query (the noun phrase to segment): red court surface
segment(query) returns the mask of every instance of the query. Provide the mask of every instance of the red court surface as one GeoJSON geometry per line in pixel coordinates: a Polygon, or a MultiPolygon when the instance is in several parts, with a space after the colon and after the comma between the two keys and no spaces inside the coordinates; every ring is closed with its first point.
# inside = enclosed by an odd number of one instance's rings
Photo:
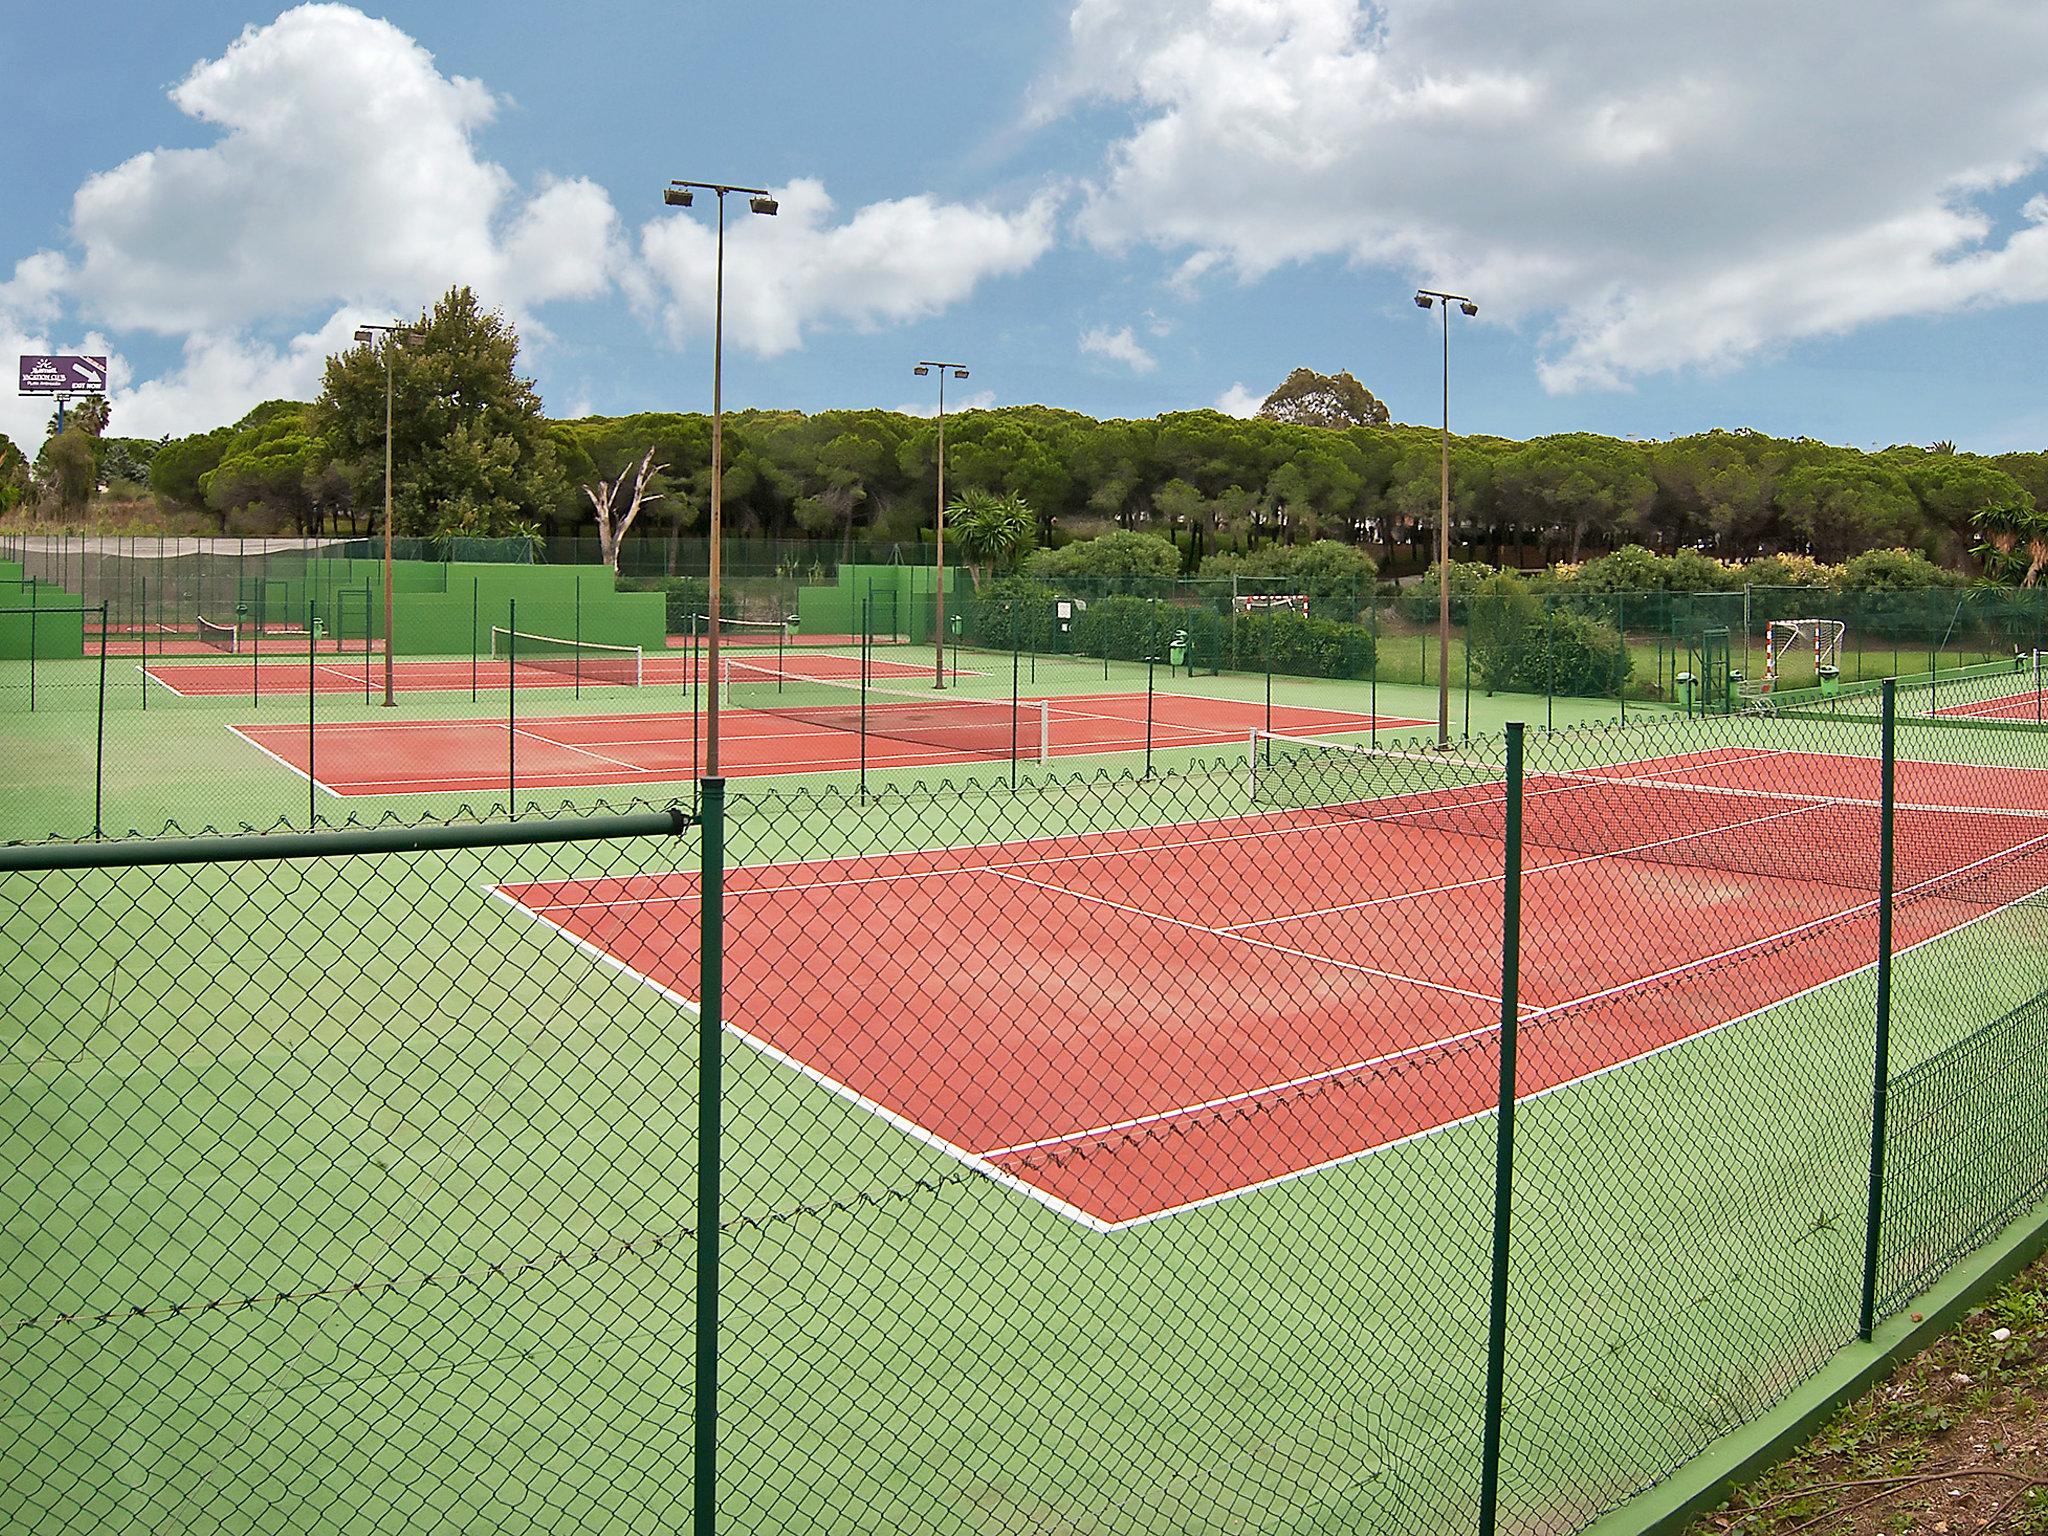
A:
{"type": "MultiPolygon", "coordinates": [[[[106,650],[109,656],[156,658],[162,656],[203,657],[232,661],[235,657],[187,632],[153,631],[146,637],[133,630],[109,630],[106,650]]],[[[278,634],[265,637],[260,646],[264,660],[297,656],[302,662],[308,653],[308,636],[278,634]]],[[[348,640],[325,636],[319,643],[319,653],[360,659],[364,645],[361,639],[348,640]]],[[[98,642],[97,633],[89,633],[84,641],[88,655],[96,653],[98,642]]],[[[373,641],[373,652],[381,656],[382,640],[373,641]]],[[[239,657],[245,666],[250,662],[247,650],[239,657]]],[[[245,647],[254,642],[244,639],[245,647]]]]}
{"type": "MultiPolygon", "coordinates": [[[[1488,1112],[1496,1094],[1502,887],[1499,841],[1412,824],[1292,810],[1157,827],[900,854],[735,868],[727,871],[726,1025],[738,1037],[908,1134],[1072,1218],[1107,1231],[1299,1177],[1488,1112]]],[[[1669,864],[1670,825],[1594,857],[1527,845],[1520,975],[1520,1093],[1538,1095],[1641,1058],[1868,968],[1876,947],[1875,885],[1669,864]]],[[[698,881],[681,873],[503,886],[500,897],[687,1005],[696,996],[698,881]]],[[[1618,778],[1796,790],[1854,774],[1875,789],[1875,762],[1727,750],[1604,769],[1618,778]]],[[[1894,941],[1903,950],[1999,911],[1960,889],[1975,854],[1900,886],[1894,941]]],[[[1984,811],[1994,861],[2042,882],[2043,820],[1984,811]]],[[[1971,789],[2039,808],[2046,775],[1968,770],[1971,789]]],[[[1939,789],[1944,775],[1908,764],[1901,795],[1939,789]]],[[[1683,834],[1712,838],[1749,820],[1683,834]]]]}
{"type": "MultiPolygon", "coordinates": [[[[448,721],[373,720],[316,725],[314,776],[321,787],[338,796],[503,790],[508,778],[507,722],[501,718],[448,721]]],[[[520,790],[674,783],[699,776],[702,722],[683,712],[518,719],[515,776],[520,790]]],[[[852,732],[749,709],[728,709],[722,716],[721,768],[728,776],[853,771],[861,765],[859,740],[852,732]]],[[[1144,693],[1061,697],[1049,701],[1050,751],[1055,756],[1140,750],[1145,744],[1147,702],[1144,693]]],[[[1152,699],[1152,740],[1157,748],[1227,746],[1243,750],[1251,731],[1268,726],[1263,704],[1162,693],[1152,699]]],[[[866,766],[873,770],[985,763],[1008,755],[987,747],[961,751],[883,737],[890,710],[909,709],[926,718],[933,705],[871,703],[866,766]]],[[[1423,726],[1420,720],[1338,711],[1274,705],[1270,729],[1297,737],[1423,726]]],[[[298,723],[231,726],[238,735],[302,776],[308,774],[306,725],[298,723]]],[[[1007,699],[973,703],[1007,712],[1007,699]]],[[[1006,728],[972,734],[1006,735],[1006,728]]]]}
{"type": "MultiPolygon", "coordinates": [[[[394,687],[401,692],[469,692],[473,678],[479,688],[502,692],[507,682],[507,662],[483,658],[473,664],[467,659],[394,659],[394,687]]],[[[251,691],[251,669],[257,665],[249,656],[223,657],[216,661],[149,663],[149,677],[176,695],[187,697],[246,694],[251,691]]],[[[311,668],[316,692],[342,694],[365,691],[364,666],[359,652],[311,668]]],[[[790,653],[780,668],[789,675],[839,679],[858,678],[858,657],[790,653]]],[[[261,663],[261,690],[263,694],[305,692],[309,670],[302,646],[296,666],[287,661],[273,662],[267,650],[261,663]]],[[[641,686],[681,686],[692,679],[690,658],[658,655],[643,658],[641,686]]],[[[519,688],[573,688],[579,681],[569,672],[521,664],[518,673],[519,688]]],[[[930,667],[871,657],[870,676],[881,679],[929,676],[930,667]]],[[[583,688],[620,687],[612,664],[597,661],[580,681],[583,688]]],[[[368,684],[374,692],[383,689],[382,655],[371,659],[368,684]]]]}
{"type": "Polygon", "coordinates": [[[1971,701],[1935,708],[1934,715],[1944,718],[1972,718],[2027,722],[2039,724],[2048,723],[2048,692],[2032,686],[2020,687],[2016,681],[2013,693],[1998,697],[1971,701]]]}

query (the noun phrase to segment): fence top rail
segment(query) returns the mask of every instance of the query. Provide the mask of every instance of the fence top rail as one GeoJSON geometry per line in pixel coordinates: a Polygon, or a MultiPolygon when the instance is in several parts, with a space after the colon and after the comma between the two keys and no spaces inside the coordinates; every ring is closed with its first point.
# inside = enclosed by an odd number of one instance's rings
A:
{"type": "Polygon", "coordinates": [[[522,846],[681,835],[697,824],[689,811],[679,806],[655,811],[522,822],[508,821],[474,825],[374,828],[298,833],[267,833],[72,844],[0,847],[0,873],[35,872],[280,860],[522,846]]]}

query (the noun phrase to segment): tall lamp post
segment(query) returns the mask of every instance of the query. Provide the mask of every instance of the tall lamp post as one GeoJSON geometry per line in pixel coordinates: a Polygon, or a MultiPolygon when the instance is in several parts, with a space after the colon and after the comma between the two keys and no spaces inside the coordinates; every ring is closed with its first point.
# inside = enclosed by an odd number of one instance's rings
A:
{"type": "Polygon", "coordinates": [[[355,341],[366,344],[373,343],[381,336],[386,370],[386,413],[384,437],[385,457],[384,487],[385,491],[383,557],[384,593],[383,611],[384,707],[395,707],[393,652],[393,435],[394,347],[415,332],[416,327],[394,322],[390,324],[362,324],[354,332],[355,341]]]}
{"type": "Polygon", "coordinates": [[[752,214],[771,216],[778,214],[779,202],[765,189],[673,179],[662,193],[665,206],[687,208],[693,205],[695,191],[713,192],[718,203],[714,300],[714,349],[712,425],[705,664],[706,670],[705,777],[720,778],[720,644],[722,497],[722,311],[726,196],[730,193],[747,193],[752,214]]]}
{"type": "Polygon", "coordinates": [[[1455,303],[1466,317],[1476,316],[1479,307],[1467,297],[1434,290],[1418,289],[1414,297],[1417,306],[1428,311],[1433,305],[1441,306],[1443,326],[1443,416],[1441,462],[1441,497],[1438,552],[1439,592],[1439,649],[1438,748],[1446,751],[1450,743],[1449,725],[1450,703],[1449,663],[1451,559],[1450,548],[1450,493],[1448,415],[1448,331],[1450,307],[1455,303]]]}
{"type": "Polygon", "coordinates": [[[945,384],[949,375],[958,381],[969,378],[969,371],[958,363],[924,360],[914,366],[914,376],[924,377],[936,370],[938,379],[937,458],[937,497],[934,624],[935,664],[934,688],[944,689],[945,655],[944,533],[945,501],[945,384]]]}

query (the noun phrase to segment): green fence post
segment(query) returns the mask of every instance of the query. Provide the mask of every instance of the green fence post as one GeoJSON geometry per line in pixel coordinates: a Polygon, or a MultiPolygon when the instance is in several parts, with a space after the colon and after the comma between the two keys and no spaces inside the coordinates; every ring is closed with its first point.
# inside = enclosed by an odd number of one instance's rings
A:
{"type": "Polygon", "coordinates": [[[516,820],[516,740],[517,736],[516,719],[516,598],[508,599],[507,652],[508,793],[508,817],[516,820]]]}
{"type": "Polygon", "coordinates": [[[720,1224],[721,1209],[723,904],[725,780],[709,777],[701,785],[700,976],[698,1007],[698,1158],[697,1165],[693,1444],[693,1536],[716,1536],[720,1224]]]}
{"type": "Polygon", "coordinates": [[[1895,680],[1887,679],[1881,684],[1881,753],[1877,953],[1871,1144],[1864,1258],[1858,1332],[1864,1342],[1871,1340],[1875,1319],[1876,1287],[1881,1231],[1885,1140],[1888,1091],[1893,932],[1894,840],[1896,797],[1895,719],[1895,680]]]}
{"type": "Polygon", "coordinates": [[[1511,1219],[1518,1007],[1524,723],[1507,724],[1503,885],[1503,945],[1496,1146],[1487,1358],[1485,1384],[1479,1523],[1480,1536],[1495,1536],[1498,1520],[1498,1492],[1502,1431],[1511,1219]]]}
{"type": "Polygon", "coordinates": [[[472,663],[472,703],[476,702],[478,695],[478,656],[479,634],[480,577],[473,576],[472,589],[471,659],[472,663]]]}
{"type": "Polygon", "coordinates": [[[307,628],[309,637],[308,676],[308,762],[307,767],[308,789],[308,828],[317,828],[317,785],[315,747],[316,700],[318,659],[316,631],[318,612],[317,604],[308,600],[307,628]]]}
{"type": "Polygon", "coordinates": [[[31,713],[36,709],[37,639],[39,626],[37,578],[29,577],[27,584],[27,603],[30,610],[28,615],[29,707],[31,713]]]}
{"type": "Polygon", "coordinates": [[[141,660],[139,672],[141,687],[141,708],[146,711],[148,707],[149,681],[148,664],[148,641],[150,630],[148,615],[148,582],[144,577],[141,581],[141,622],[139,627],[141,660]]]}
{"type": "Polygon", "coordinates": [[[103,596],[100,606],[100,620],[95,768],[95,792],[94,839],[99,840],[102,835],[104,780],[104,745],[107,679],[106,675],[107,647],[108,604],[103,596]]]}

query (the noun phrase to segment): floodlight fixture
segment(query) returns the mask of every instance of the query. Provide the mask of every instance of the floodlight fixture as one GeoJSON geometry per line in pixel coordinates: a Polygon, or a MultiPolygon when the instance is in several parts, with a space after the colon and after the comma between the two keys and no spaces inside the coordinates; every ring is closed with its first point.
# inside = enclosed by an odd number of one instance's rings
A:
{"type": "Polygon", "coordinates": [[[374,338],[375,334],[372,330],[365,328],[358,328],[353,335],[353,339],[359,343],[370,343],[374,338]]]}
{"type": "Polygon", "coordinates": [[[717,210],[713,342],[712,417],[704,683],[706,734],[705,779],[720,779],[720,681],[723,465],[722,398],[723,284],[726,197],[733,192],[747,195],[752,213],[773,216],[780,206],[768,189],[673,179],[662,192],[665,207],[692,208],[695,190],[707,191],[715,195],[717,210]]]}
{"type": "Polygon", "coordinates": [[[914,376],[925,377],[936,371],[938,382],[938,403],[936,456],[937,478],[936,537],[934,571],[934,687],[940,689],[945,687],[945,529],[945,384],[948,378],[963,379],[968,378],[968,369],[953,362],[941,360],[920,360],[913,368],[914,376]]]}
{"type": "Polygon", "coordinates": [[[1450,526],[1451,511],[1448,414],[1449,391],[1449,313],[1454,303],[1465,317],[1477,316],[1478,305],[1466,296],[1437,290],[1416,290],[1415,303],[1425,311],[1441,300],[1443,332],[1443,407],[1441,453],[1441,493],[1438,538],[1438,746],[1441,751],[1449,748],[1449,699],[1450,572],[1451,553],[1450,526]]]}

